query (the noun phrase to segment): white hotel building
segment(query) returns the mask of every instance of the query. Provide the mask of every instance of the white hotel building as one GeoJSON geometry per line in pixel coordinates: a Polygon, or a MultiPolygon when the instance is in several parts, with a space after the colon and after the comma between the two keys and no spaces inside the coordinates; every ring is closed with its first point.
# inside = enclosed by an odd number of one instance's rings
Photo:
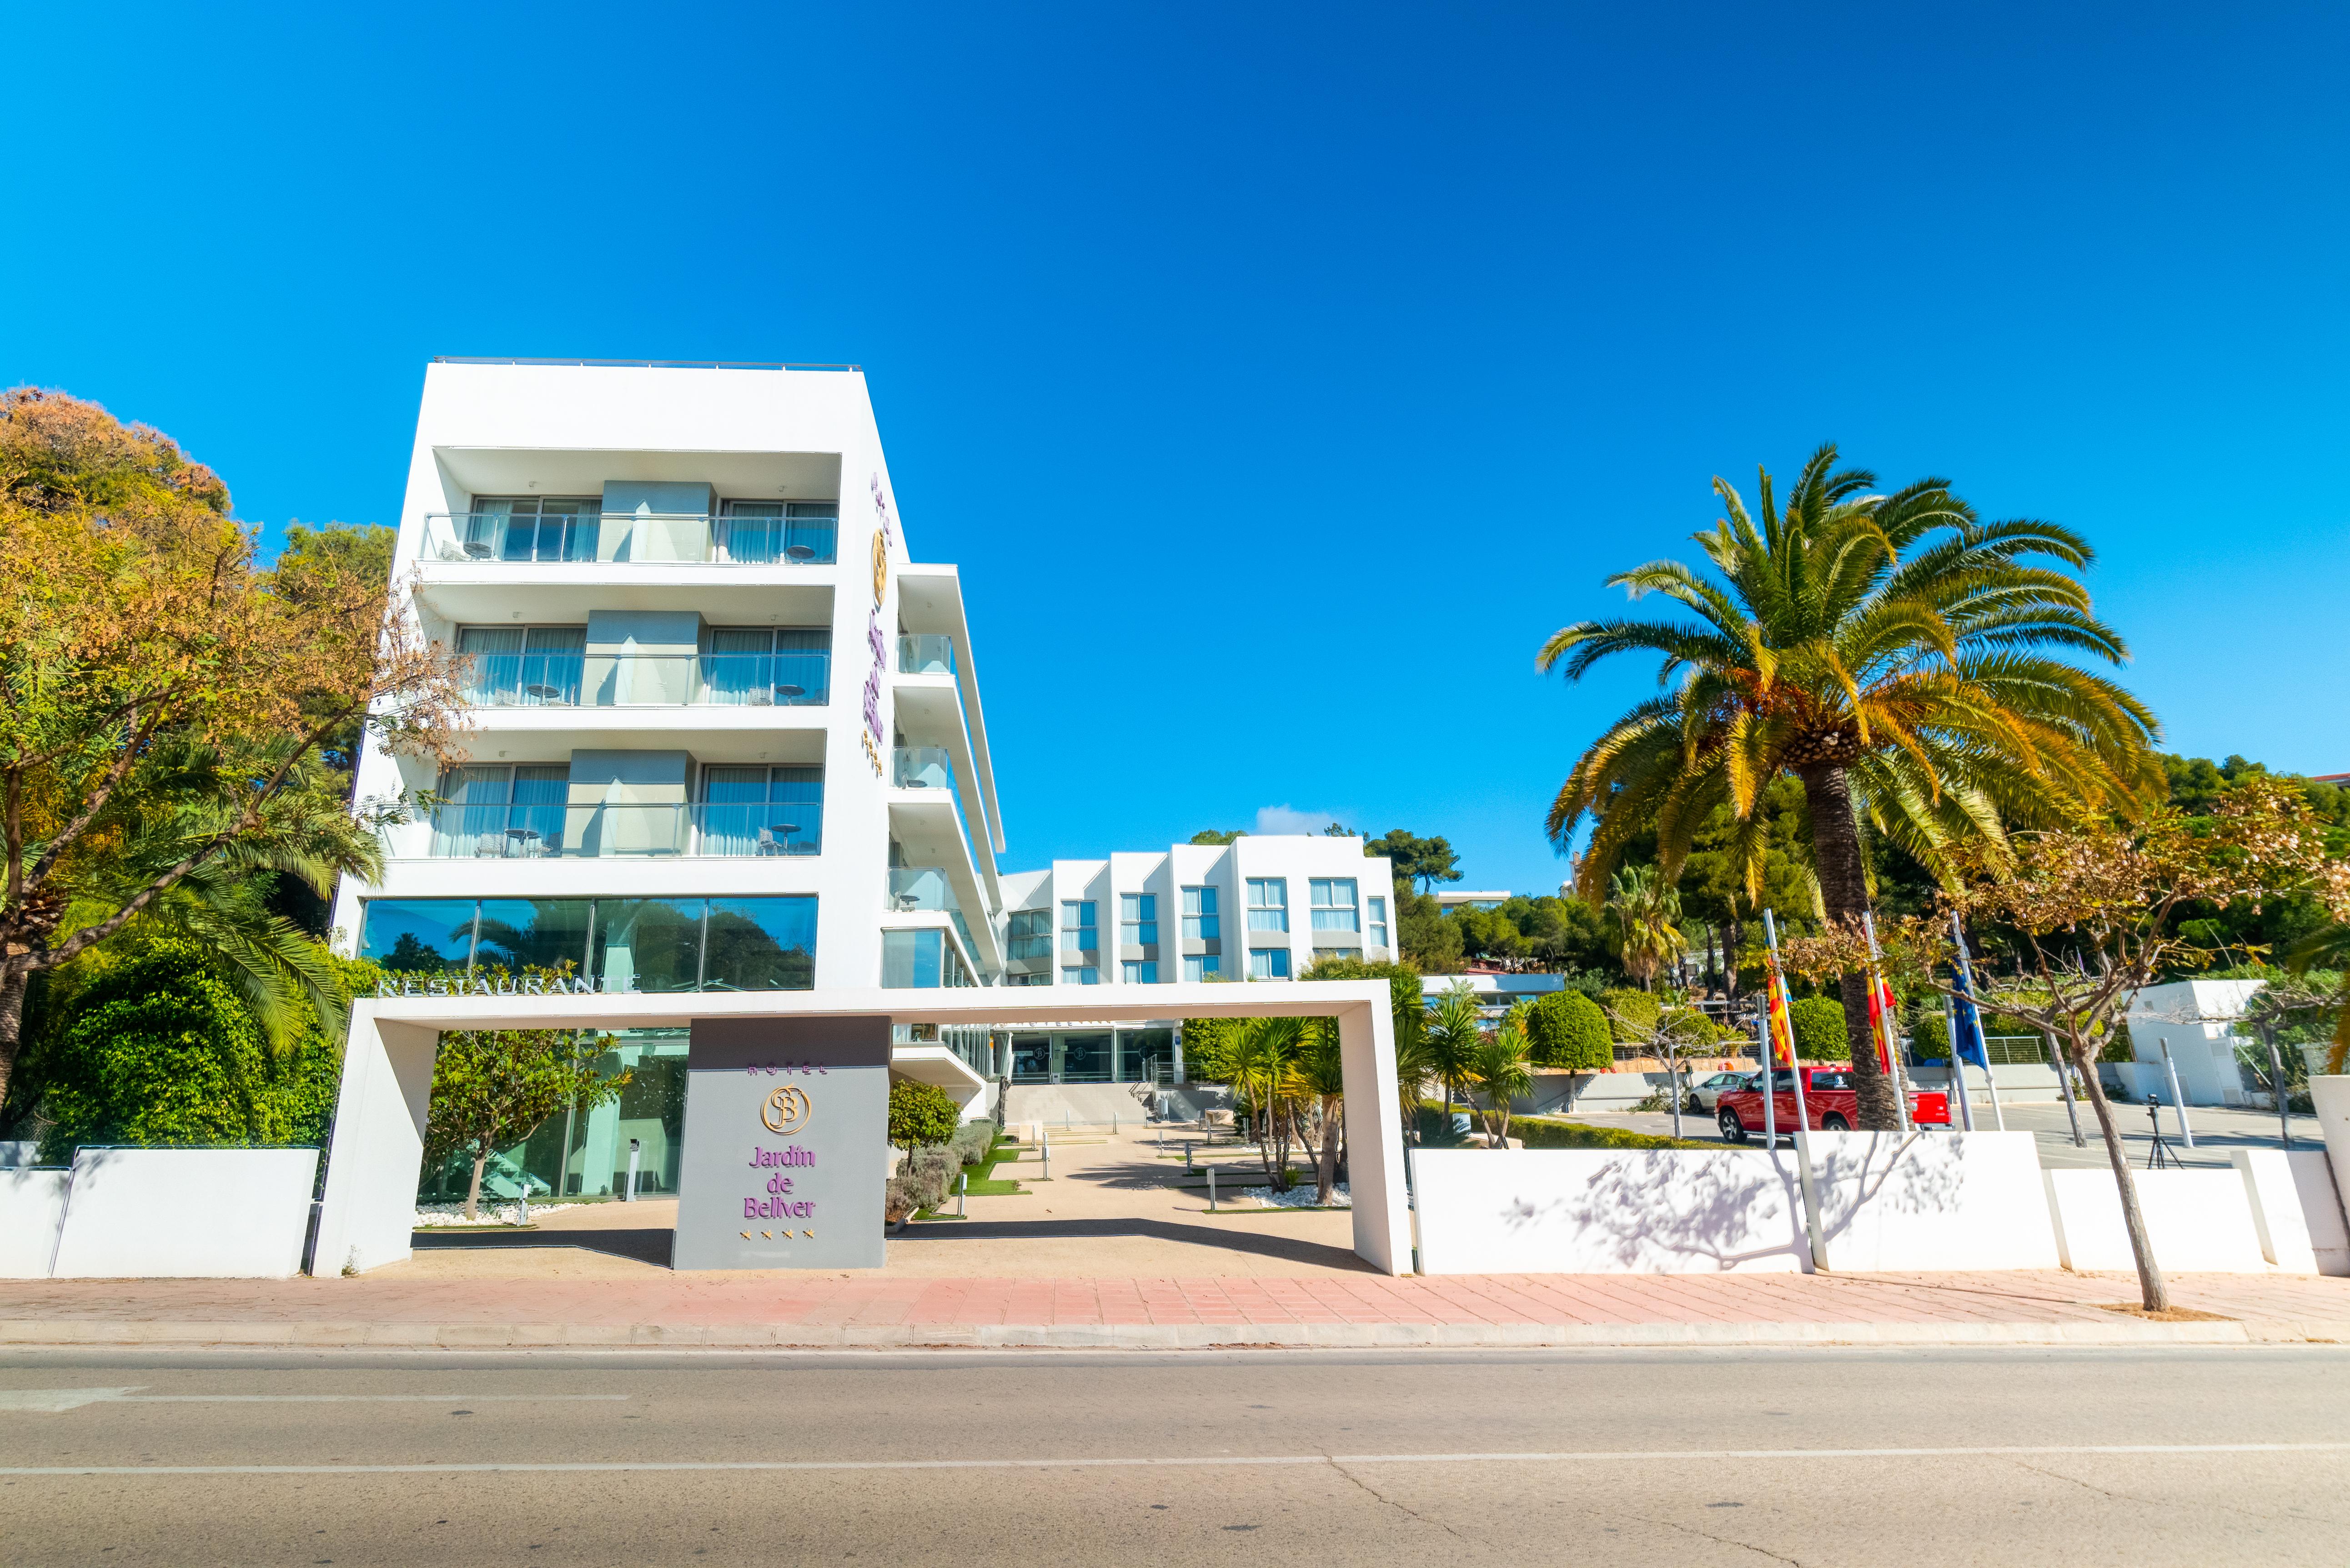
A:
{"type": "MultiPolygon", "coordinates": [[[[403,972],[458,976],[563,963],[600,990],[639,992],[1015,984],[1138,986],[1210,977],[1282,981],[1330,952],[1392,958],[1390,866],[1349,837],[1268,836],[1001,872],[1005,839],[958,571],[910,555],[862,375],[858,370],[436,360],[428,370],[394,559],[425,634],[469,656],[474,722],[466,765],[448,771],[369,745],[358,768],[361,801],[432,793],[439,809],[387,835],[383,880],[340,888],[334,916],[343,947],[403,972]]],[[[1168,1075],[1174,1066],[1173,1020],[1155,1028],[902,1031],[893,1069],[944,1086],[975,1114],[992,1103],[993,1083],[1118,1083],[1168,1075]]],[[[649,1031],[620,1044],[635,1077],[617,1106],[543,1127],[506,1164],[563,1191],[608,1191],[636,1140],[647,1189],[674,1189],[685,1040],[649,1031]]]]}

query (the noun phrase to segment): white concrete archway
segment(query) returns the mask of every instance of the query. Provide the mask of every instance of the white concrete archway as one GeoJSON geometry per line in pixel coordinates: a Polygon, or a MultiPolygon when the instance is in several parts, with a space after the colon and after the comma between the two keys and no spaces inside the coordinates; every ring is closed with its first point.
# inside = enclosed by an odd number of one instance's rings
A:
{"type": "Polygon", "coordinates": [[[443,1030],[681,1028],[697,1019],[809,1019],[849,1016],[885,1017],[894,1023],[1062,1024],[1132,1022],[1175,1017],[1327,1016],[1338,1023],[1344,1065],[1354,1249],[1370,1266],[1393,1275],[1410,1271],[1411,1253],[1388,984],[1383,980],[1263,984],[1185,983],[1128,989],[1003,988],[646,994],[462,995],[363,999],[354,1004],[315,1252],[319,1270],[368,1269],[410,1257],[414,1198],[422,1170],[422,1141],[438,1034],[443,1030]]]}

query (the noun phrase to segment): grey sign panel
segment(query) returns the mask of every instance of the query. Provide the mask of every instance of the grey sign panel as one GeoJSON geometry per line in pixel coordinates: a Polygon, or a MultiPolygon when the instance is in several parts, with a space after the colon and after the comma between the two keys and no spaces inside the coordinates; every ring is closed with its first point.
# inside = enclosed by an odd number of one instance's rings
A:
{"type": "Polygon", "coordinates": [[[681,1270],[868,1268],[884,1263],[883,1214],[888,1167],[889,1022],[886,1017],[696,1020],[691,1026],[673,1267],[681,1270]]]}

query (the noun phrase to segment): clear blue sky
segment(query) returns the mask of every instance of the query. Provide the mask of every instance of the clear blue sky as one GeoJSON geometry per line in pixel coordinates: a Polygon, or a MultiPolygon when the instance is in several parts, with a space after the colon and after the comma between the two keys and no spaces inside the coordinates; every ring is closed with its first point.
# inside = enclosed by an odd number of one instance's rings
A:
{"type": "Polygon", "coordinates": [[[1545,890],[1565,872],[1541,835],[1542,811],[1580,745],[1648,684],[1632,668],[1570,691],[1532,670],[1548,631],[1615,605],[1605,574],[1686,545],[1715,515],[1709,479],[1792,469],[1825,438],[1893,482],[1941,473],[1990,514],[2042,514],[2085,530],[2104,553],[2092,582],[2177,750],[2315,771],[2350,770],[2345,534],[2346,12],[2325,6],[1427,7],[1187,5],[16,6],[0,24],[12,104],[0,378],[66,388],[167,430],[223,472],[249,520],[393,521],[424,362],[434,354],[858,362],[867,367],[915,551],[963,567],[1016,866],[1284,818],[1449,835],[1473,885],[1545,890]]]}

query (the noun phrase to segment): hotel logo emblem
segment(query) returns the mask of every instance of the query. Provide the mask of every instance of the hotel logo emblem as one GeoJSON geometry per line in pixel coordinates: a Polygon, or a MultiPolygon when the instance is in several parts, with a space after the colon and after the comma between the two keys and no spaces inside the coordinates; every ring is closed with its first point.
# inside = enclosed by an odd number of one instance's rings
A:
{"type": "Polygon", "coordinates": [[[791,1136],[804,1127],[812,1113],[812,1103],[806,1092],[797,1086],[786,1085],[774,1089],[761,1107],[761,1120],[769,1131],[778,1136],[791,1136]]]}

